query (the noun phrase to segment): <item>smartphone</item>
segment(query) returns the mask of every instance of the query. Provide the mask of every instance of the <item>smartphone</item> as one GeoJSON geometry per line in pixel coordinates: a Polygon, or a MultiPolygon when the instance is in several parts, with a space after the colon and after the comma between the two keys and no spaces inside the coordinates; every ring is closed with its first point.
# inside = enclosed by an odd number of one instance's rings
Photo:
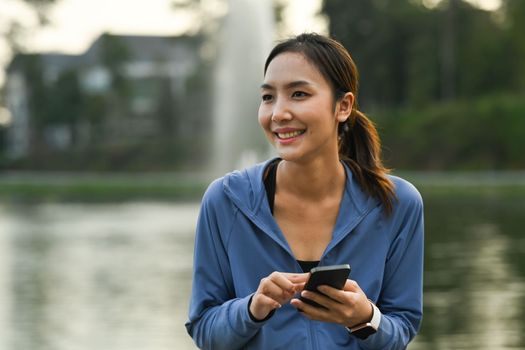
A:
{"type": "MultiPolygon", "coordinates": [[[[310,276],[304,288],[305,290],[312,291],[322,294],[316,289],[321,285],[327,285],[337,289],[343,289],[344,286],[349,276],[351,270],[350,265],[346,264],[340,265],[324,266],[312,268],[310,272],[310,276]]],[[[316,302],[300,296],[300,300],[311,305],[318,307],[323,307],[316,302]]]]}

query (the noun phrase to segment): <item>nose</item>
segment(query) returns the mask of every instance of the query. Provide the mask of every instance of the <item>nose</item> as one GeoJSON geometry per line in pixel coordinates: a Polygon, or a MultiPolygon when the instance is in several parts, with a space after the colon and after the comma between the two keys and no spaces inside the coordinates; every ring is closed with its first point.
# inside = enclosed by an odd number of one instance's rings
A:
{"type": "Polygon", "coordinates": [[[271,120],[278,123],[285,121],[291,120],[293,117],[291,112],[289,108],[289,104],[283,99],[282,98],[276,100],[273,106],[271,120]]]}

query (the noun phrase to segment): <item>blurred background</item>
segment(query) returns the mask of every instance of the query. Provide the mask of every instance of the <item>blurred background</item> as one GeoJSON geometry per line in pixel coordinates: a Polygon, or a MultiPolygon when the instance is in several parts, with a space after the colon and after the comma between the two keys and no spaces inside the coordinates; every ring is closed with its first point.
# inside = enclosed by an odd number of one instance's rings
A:
{"type": "Polygon", "coordinates": [[[256,121],[264,58],[276,41],[307,30],[331,35],[348,47],[360,71],[359,107],[376,122],[382,138],[385,161],[394,173],[413,182],[425,200],[425,311],[422,329],[409,349],[525,349],[525,239],[522,233],[525,222],[525,8],[524,0],[88,0],[0,0],[0,291],[0,349],[12,350],[155,349],[195,349],[184,328],[190,291],[194,228],[201,195],[212,178],[273,156],[256,121]]]}

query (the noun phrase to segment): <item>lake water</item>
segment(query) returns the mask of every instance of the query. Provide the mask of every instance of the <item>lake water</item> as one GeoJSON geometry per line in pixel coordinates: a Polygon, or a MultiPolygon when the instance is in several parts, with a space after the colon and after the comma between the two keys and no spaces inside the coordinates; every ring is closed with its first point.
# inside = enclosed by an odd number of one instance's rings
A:
{"type": "MultiPolygon", "coordinates": [[[[95,349],[128,350],[195,349],[184,328],[191,282],[193,232],[199,203],[132,202],[111,204],[59,203],[24,204],[0,201],[0,285],[4,286],[0,291],[0,350],[90,350],[95,349]]],[[[525,197],[513,194],[490,193],[481,195],[434,194],[425,196],[424,192],[426,214],[425,311],[422,330],[409,349],[512,349],[525,348],[525,258],[525,197]]]]}

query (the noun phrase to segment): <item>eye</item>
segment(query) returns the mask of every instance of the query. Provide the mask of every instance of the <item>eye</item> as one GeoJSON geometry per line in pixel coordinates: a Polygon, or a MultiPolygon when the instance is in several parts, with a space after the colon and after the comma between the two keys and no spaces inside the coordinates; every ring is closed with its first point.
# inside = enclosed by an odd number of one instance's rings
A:
{"type": "Polygon", "coordinates": [[[269,94],[263,94],[262,96],[262,100],[266,102],[271,101],[273,98],[273,96],[269,94]]]}
{"type": "Polygon", "coordinates": [[[292,97],[295,98],[303,98],[308,96],[308,94],[302,91],[295,91],[294,93],[293,91],[292,97]]]}

